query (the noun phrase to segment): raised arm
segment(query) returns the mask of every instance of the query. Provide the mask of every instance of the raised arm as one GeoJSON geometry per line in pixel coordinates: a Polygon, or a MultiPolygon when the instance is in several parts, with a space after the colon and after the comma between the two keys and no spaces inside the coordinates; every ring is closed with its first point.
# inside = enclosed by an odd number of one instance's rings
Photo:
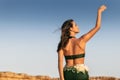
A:
{"type": "Polygon", "coordinates": [[[60,80],[64,80],[63,71],[63,50],[60,50],[58,53],[58,68],[59,72],[60,80]]]}
{"type": "Polygon", "coordinates": [[[92,29],[87,33],[82,36],[83,40],[86,42],[94,36],[96,32],[100,29],[101,25],[101,17],[102,13],[106,8],[105,4],[104,6],[103,4],[98,10],[96,23],[95,27],[92,29]]]}

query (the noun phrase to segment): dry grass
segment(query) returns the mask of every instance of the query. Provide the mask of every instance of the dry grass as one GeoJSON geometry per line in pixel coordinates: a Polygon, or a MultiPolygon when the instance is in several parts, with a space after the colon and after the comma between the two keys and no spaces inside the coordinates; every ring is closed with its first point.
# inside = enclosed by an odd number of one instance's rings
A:
{"type": "Polygon", "coordinates": [[[111,77],[103,76],[99,76],[97,77],[90,77],[90,80],[120,80],[120,78],[111,77]]]}
{"type": "MultiPolygon", "coordinates": [[[[52,78],[48,76],[39,75],[35,76],[29,75],[24,73],[20,73],[8,72],[0,72],[0,80],[59,80],[59,78],[52,78]]],[[[106,76],[96,76],[98,77],[94,76],[96,77],[90,77],[90,79],[88,80],[120,80],[120,78],[112,77],[107,76],[109,77],[106,76]]]]}

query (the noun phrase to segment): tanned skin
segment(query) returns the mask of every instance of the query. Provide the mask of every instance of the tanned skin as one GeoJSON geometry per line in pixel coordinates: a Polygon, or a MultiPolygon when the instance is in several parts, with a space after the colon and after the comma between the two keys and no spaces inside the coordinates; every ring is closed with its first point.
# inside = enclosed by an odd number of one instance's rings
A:
{"type": "MultiPolygon", "coordinates": [[[[69,39],[69,41],[65,48],[60,50],[59,49],[58,56],[58,68],[59,72],[60,80],[64,80],[63,65],[64,56],[70,55],[74,55],[81,54],[85,53],[85,48],[86,44],[96,33],[97,32],[98,32],[101,26],[101,19],[102,13],[105,9],[106,11],[106,7],[107,6],[103,5],[99,7],[97,15],[96,23],[95,27],[90,30],[89,32],[78,38],[73,38],[69,39]]],[[[66,66],[73,66],[77,64],[84,64],[84,56],[83,58],[79,58],[74,60],[66,60],[66,66]]],[[[70,35],[72,36],[74,36],[81,31],[79,29],[78,27],[74,21],[72,23],[73,25],[70,29],[70,35]]]]}

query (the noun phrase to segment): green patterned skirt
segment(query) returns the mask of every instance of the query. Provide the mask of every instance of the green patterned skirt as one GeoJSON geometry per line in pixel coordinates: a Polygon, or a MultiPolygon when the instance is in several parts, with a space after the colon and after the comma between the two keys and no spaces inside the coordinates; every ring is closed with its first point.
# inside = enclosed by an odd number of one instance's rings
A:
{"type": "Polygon", "coordinates": [[[64,68],[64,79],[67,80],[89,80],[88,68],[83,64],[76,64],[78,65],[67,67],[66,65],[64,68]]]}

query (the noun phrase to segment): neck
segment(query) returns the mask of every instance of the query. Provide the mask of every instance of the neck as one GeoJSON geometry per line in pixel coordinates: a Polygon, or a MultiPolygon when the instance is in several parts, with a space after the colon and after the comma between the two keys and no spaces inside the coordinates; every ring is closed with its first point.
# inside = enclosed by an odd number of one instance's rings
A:
{"type": "Polygon", "coordinates": [[[76,33],[71,31],[70,34],[70,36],[75,37],[76,33]]]}

